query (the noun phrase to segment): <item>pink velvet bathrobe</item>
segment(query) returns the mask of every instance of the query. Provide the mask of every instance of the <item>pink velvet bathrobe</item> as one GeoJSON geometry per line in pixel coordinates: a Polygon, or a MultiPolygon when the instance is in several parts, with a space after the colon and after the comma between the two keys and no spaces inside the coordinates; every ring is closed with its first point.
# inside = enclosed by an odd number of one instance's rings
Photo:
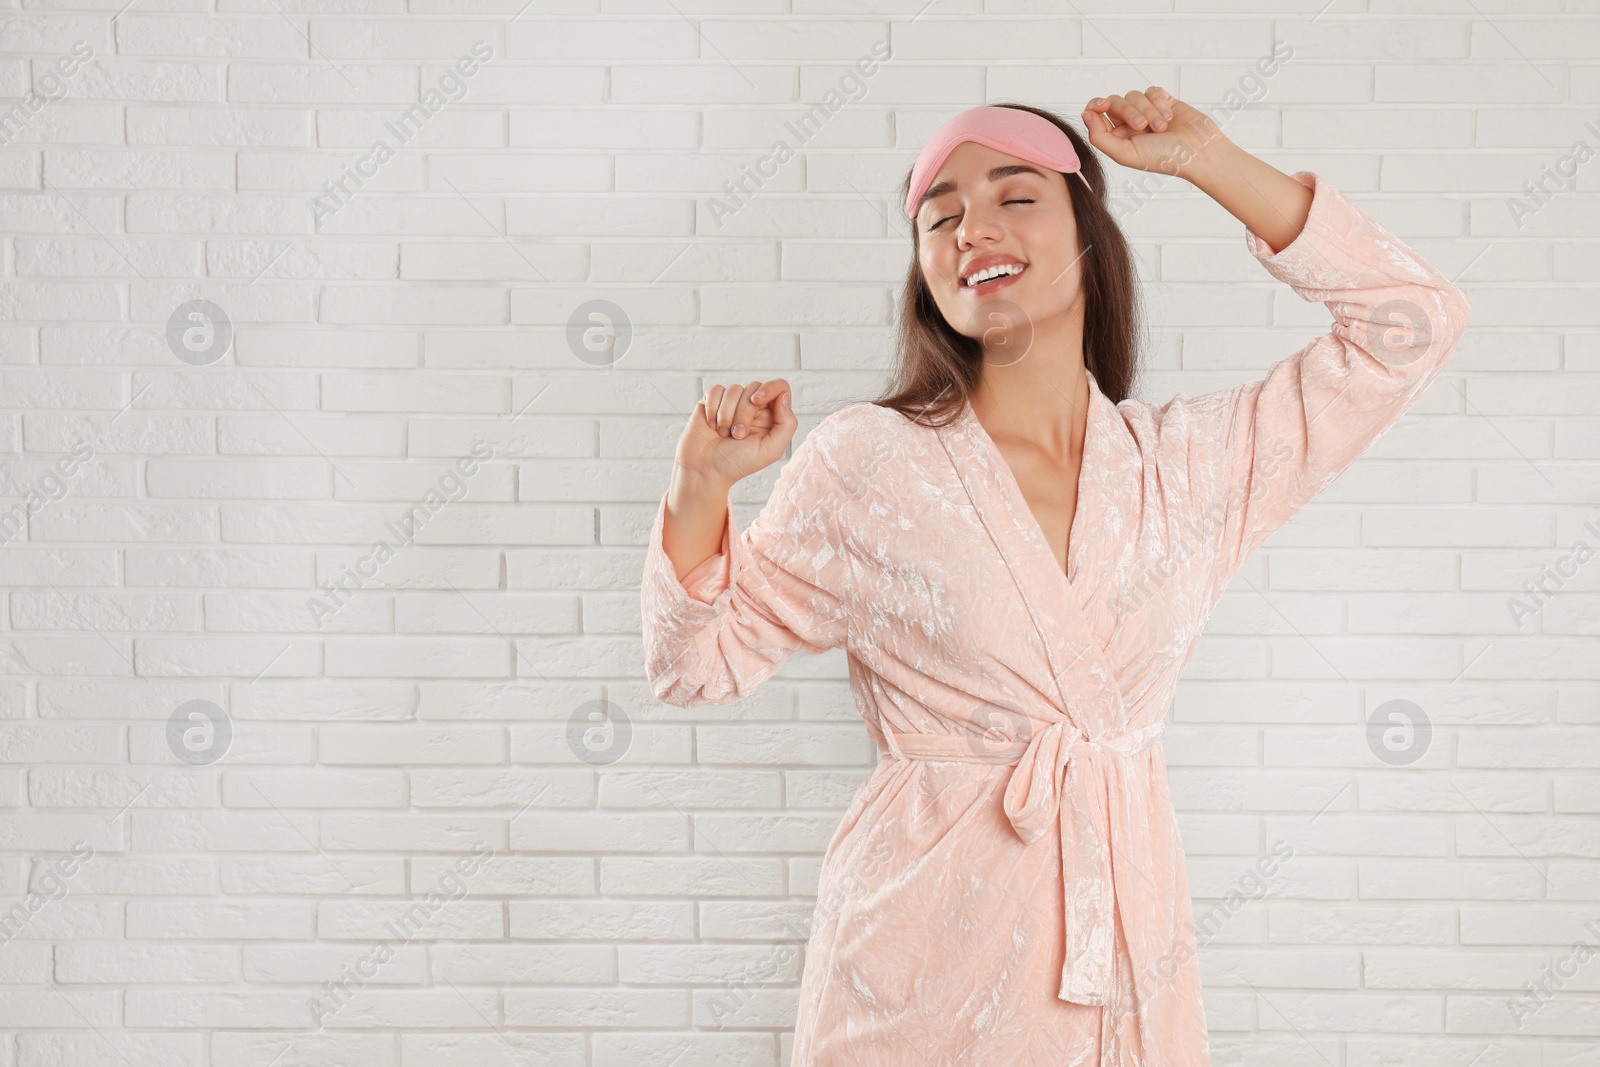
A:
{"type": "Polygon", "coordinates": [[[1176,684],[1214,605],[1248,556],[1398,420],[1441,371],[1470,317],[1465,296],[1378,222],[1309,170],[1293,175],[1315,193],[1304,232],[1278,254],[1245,228],[1247,250],[1302,298],[1326,303],[1333,329],[1247,384],[1155,405],[1130,398],[1114,405],[1093,380],[1076,510],[1063,573],[1006,462],[970,409],[942,430],[918,425],[895,411],[862,401],[827,416],[794,449],[759,516],[741,533],[730,512],[721,551],[678,581],[662,546],[664,494],[650,536],[641,584],[646,673],[657,697],[674,706],[727,703],[751,693],[796,652],[846,648],[852,696],[883,757],[861,782],[825,852],[800,991],[791,1067],[1200,1067],[1211,1063],[1186,872],[1160,738],[1176,684]]]}

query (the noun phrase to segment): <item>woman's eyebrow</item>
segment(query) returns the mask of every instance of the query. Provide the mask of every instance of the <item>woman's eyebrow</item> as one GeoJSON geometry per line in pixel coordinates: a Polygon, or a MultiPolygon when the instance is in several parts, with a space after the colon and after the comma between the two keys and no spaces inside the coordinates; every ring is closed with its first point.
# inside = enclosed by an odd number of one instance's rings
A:
{"type": "MultiPolygon", "coordinates": [[[[1007,177],[1028,172],[1044,179],[1045,175],[1035,167],[1024,164],[1001,165],[988,171],[987,180],[991,183],[1007,177]]],[[[949,192],[955,191],[958,187],[956,181],[948,179],[932,186],[926,191],[918,205],[918,212],[923,204],[931,199],[949,192]]]]}

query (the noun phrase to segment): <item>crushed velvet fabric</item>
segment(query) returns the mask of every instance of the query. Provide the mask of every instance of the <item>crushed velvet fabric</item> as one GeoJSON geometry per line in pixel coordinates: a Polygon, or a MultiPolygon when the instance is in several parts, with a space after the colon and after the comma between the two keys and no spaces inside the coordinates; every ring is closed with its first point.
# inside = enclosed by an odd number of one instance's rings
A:
{"type": "Polygon", "coordinates": [[[1466,297],[1373,218],[1309,170],[1293,175],[1315,193],[1304,230],[1277,254],[1246,227],[1245,247],[1274,277],[1331,310],[1333,328],[1250,383],[1156,405],[1132,399],[1113,404],[1090,377],[1090,407],[1077,503],[1063,572],[999,450],[969,408],[952,425],[936,430],[866,401],[826,416],[796,447],[757,518],[741,533],[730,511],[720,551],[679,580],[662,546],[664,494],[648,541],[641,592],[645,669],[655,695],[676,707],[736,701],[770,678],[792,653],[846,648],[851,693],[882,758],[861,782],[825,852],[799,996],[792,1067],[1206,1066],[1210,1058],[1185,864],[1159,739],[1176,684],[1213,607],[1248,556],[1395,423],[1438,374],[1467,327],[1466,297]]]}

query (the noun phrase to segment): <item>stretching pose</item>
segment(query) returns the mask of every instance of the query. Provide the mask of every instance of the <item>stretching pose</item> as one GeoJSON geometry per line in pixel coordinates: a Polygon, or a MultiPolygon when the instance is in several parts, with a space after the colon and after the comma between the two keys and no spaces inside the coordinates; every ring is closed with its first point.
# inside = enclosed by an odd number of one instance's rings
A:
{"type": "Polygon", "coordinates": [[[654,694],[671,705],[724,704],[752,693],[794,652],[847,648],[851,694],[883,758],[862,780],[825,852],[800,991],[792,1067],[1209,1066],[1190,894],[1160,738],[1180,673],[1217,601],[1249,555],[1391,427],[1440,373],[1470,319],[1466,297],[1371,216],[1310,170],[1287,175],[1231,143],[1206,114],[1156,87],[1092,101],[1082,115],[1089,143],[1056,114],[1017,104],[962,111],[933,134],[902,187],[913,250],[901,306],[897,376],[888,395],[828,414],[799,444],[750,529],[740,532],[727,505],[731,485],[781,459],[798,425],[785,379],[708,388],[685,429],[649,538],[642,588],[644,654],[654,694]],[[1128,396],[1136,370],[1135,274],[1126,240],[1106,207],[1106,177],[1091,145],[1123,167],[1181,175],[1243,223],[1245,247],[1272,276],[1332,312],[1332,329],[1249,383],[1155,405],[1128,396]]]}

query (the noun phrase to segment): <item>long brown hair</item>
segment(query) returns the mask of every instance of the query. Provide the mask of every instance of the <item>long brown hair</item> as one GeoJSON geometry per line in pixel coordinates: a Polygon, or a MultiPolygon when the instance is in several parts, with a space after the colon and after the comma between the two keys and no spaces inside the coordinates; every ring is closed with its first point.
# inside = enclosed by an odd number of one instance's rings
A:
{"type": "MultiPolygon", "coordinates": [[[[995,105],[1027,111],[1047,119],[1062,130],[1073,143],[1092,191],[1076,178],[1064,175],[1083,253],[1080,263],[1085,302],[1083,341],[1085,363],[1103,394],[1115,403],[1130,396],[1137,368],[1139,318],[1136,273],[1127,239],[1105,205],[1105,176],[1096,152],[1065,120],[1048,110],[1017,103],[995,105]]],[[[889,392],[871,403],[894,409],[924,425],[943,425],[960,412],[976,390],[983,367],[982,342],[960,334],[945,321],[928,288],[918,262],[919,234],[913,219],[911,259],[900,304],[896,366],[889,392]]],[[[909,170],[900,188],[899,203],[909,194],[911,175],[909,170]]]]}

